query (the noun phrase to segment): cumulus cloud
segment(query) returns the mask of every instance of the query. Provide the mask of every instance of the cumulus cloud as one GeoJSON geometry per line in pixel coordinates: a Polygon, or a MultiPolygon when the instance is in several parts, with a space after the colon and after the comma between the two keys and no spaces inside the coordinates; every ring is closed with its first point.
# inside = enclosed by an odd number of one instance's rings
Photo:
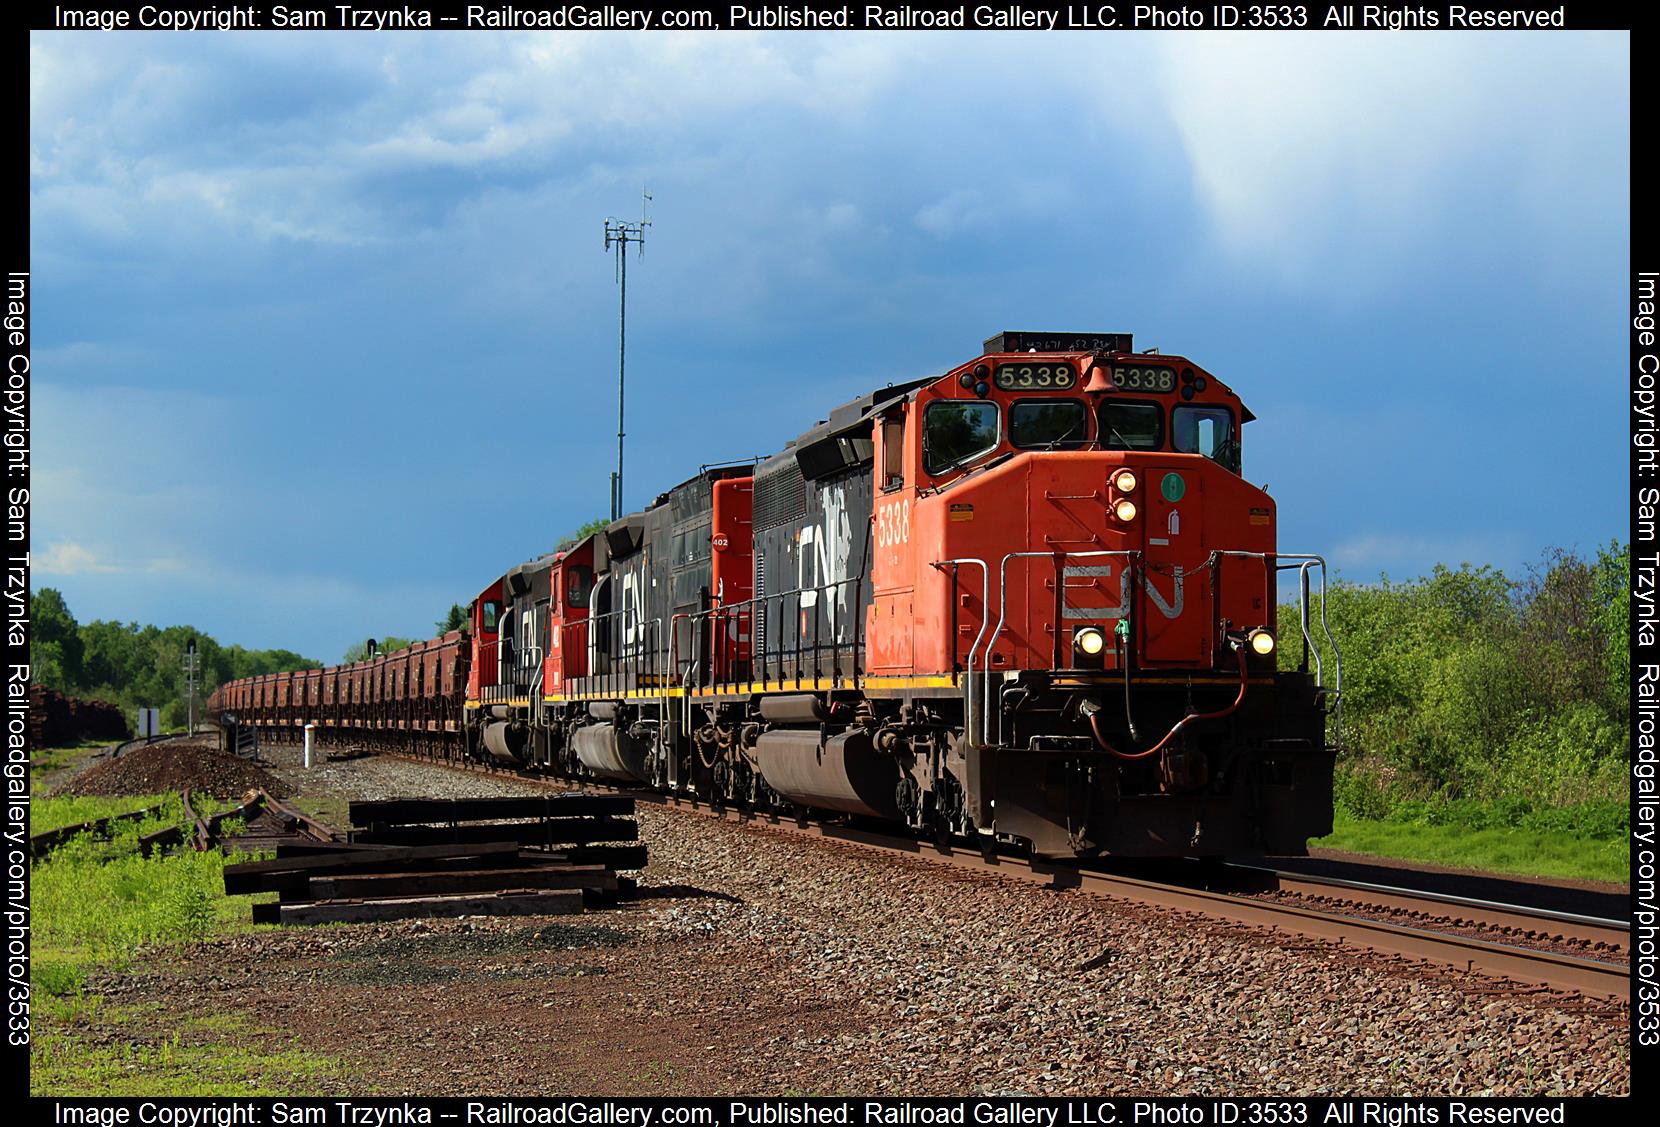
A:
{"type": "Polygon", "coordinates": [[[38,574],[67,576],[93,572],[112,573],[120,569],[105,562],[94,552],[75,542],[60,542],[32,555],[32,571],[38,574]]]}
{"type": "Polygon", "coordinates": [[[922,46],[885,36],[516,35],[392,37],[340,49],[316,36],[295,37],[287,50],[272,37],[224,36],[208,48],[171,44],[140,52],[110,40],[74,35],[36,36],[31,45],[31,164],[37,204],[91,232],[124,233],[160,220],[176,230],[205,223],[257,237],[345,243],[383,235],[389,218],[361,201],[378,178],[428,170],[524,172],[563,178],[598,152],[637,145],[674,148],[728,132],[735,115],[788,113],[833,123],[859,118],[894,82],[914,78],[904,65],[922,46]],[[208,113],[199,101],[222,109],[199,131],[179,127],[208,113]],[[321,70],[329,99],[302,96],[321,70]]]}
{"type": "Polygon", "coordinates": [[[133,558],[106,547],[94,549],[73,541],[62,541],[51,544],[43,551],[32,554],[31,567],[33,574],[49,576],[69,576],[99,574],[113,575],[162,574],[178,574],[187,570],[184,561],[174,557],[133,558]]]}

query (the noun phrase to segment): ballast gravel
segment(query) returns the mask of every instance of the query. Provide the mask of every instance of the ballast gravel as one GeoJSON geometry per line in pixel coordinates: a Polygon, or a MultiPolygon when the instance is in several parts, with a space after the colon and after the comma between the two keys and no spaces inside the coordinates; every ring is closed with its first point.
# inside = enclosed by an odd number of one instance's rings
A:
{"type": "MultiPolygon", "coordinates": [[[[1517,992],[1491,980],[1263,931],[927,863],[641,802],[637,816],[651,856],[637,903],[549,922],[487,918],[235,933],[176,954],[157,952],[139,968],[95,984],[111,1001],[253,1010],[260,1024],[342,1058],[357,1072],[356,1089],[411,1094],[1300,1094],[1449,1095],[1628,1094],[1628,1006],[1545,992],[1517,992]]],[[[532,786],[509,776],[459,772],[400,760],[357,759],[301,770],[274,751],[275,768],[300,795],[465,797],[526,792],[532,786]]]]}

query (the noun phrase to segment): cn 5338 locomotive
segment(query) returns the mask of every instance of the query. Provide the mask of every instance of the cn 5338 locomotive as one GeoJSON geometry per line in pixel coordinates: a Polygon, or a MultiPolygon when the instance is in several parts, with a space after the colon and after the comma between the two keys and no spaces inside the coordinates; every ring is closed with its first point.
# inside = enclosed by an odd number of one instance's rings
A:
{"type": "Polygon", "coordinates": [[[1325,577],[1320,557],[1278,552],[1274,500],[1241,477],[1241,427],[1253,417],[1227,385],[1185,357],[1135,352],[1129,334],[1005,333],[987,340],[980,355],[940,376],[879,388],[842,406],[769,459],[704,469],[639,512],[491,581],[471,604],[471,629],[386,658],[352,667],[256,679],[222,689],[222,705],[260,723],[318,723],[326,737],[417,746],[433,753],[782,811],[803,808],[905,824],[924,834],[1012,843],[1044,856],[1299,853],[1331,827],[1332,756],[1326,717],[1340,690],[1340,671],[1322,667],[1310,624],[1337,651],[1311,607],[1311,576],[1325,577]],[[1281,628],[1300,632],[1316,667],[1278,668],[1281,628]],[[1300,621],[1276,621],[1281,574],[1298,579],[1300,621]],[[287,676],[286,707],[273,705],[287,676]]]}

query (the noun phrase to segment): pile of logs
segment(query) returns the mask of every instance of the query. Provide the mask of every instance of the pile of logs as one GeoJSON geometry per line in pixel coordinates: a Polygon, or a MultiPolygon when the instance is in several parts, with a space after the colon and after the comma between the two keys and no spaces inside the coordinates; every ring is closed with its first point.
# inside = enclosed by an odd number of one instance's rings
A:
{"type": "Polygon", "coordinates": [[[108,702],[67,697],[56,691],[31,684],[29,692],[29,718],[31,747],[38,749],[69,746],[84,740],[124,740],[130,738],[131,731],[125,716],[119,707],[108,702]]]}

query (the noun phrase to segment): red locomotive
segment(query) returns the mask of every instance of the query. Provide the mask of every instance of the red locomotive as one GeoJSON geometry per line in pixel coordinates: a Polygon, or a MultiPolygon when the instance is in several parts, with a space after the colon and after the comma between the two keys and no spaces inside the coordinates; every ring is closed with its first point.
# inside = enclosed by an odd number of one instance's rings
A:
{"type": "Polygon", "coordinates": [[[753,464],[706,468],[641,511],[496,579],[473,600],[471,630],[365,664],[227,685],[222,702],[243,721],[294,726],[312,719],[331,735],[565,775],[694,794],[715,802],[831,811],[906,824],[923,833],[1017,843],[1042,856],[1297,853],[1330,829],[1332,758],[1325,717],[1341,686],[1338,670],[1277,668],[1279,574],[1300,579],[1300,630],[1312,653],[1309,576],[1325,571],[1319,558],[1277,552],[1274,501],[1240,476],[1241,427],[1253,417],[1224,383],[1184,357],[1134,352],[1128,334],[1002,333],[977,357],[939,377],[881,388],[843,405],[776,455],[753,464]]]}

